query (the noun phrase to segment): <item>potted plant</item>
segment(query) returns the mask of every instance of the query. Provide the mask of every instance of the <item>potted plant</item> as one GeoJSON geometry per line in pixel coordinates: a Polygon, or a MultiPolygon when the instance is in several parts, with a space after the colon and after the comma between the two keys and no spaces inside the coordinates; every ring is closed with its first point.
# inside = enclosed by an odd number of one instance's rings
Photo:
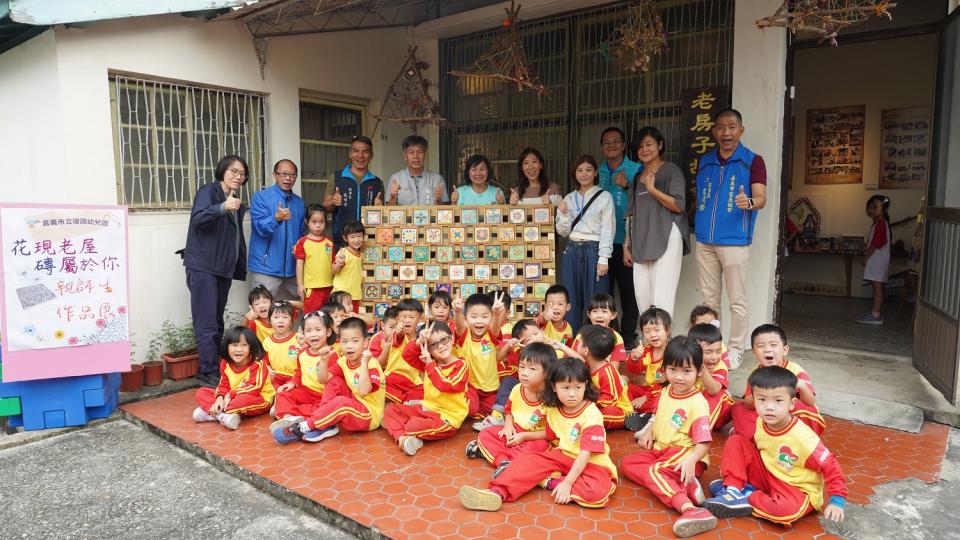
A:
{"type": "Polygon", "coordinates": [[[165,364],[167,377],[173,380],[179,380],[191,377],[197,373],[199,365],[199,358],[197,351],[196,340],[192,323],[189,319],[185,323],[177,324],[168,319],[163,321],[160,331],[154,335],[150,342],[149,357],[156,358],[161,349],[167,351],[159,355],[165,364]]]}
{"type": "Polygon", "coordinates": [[[135,345],[131,338],[130,347],[130,355],[131,363],[130,370],[121,373],[121,384],[119,390],[122,392],[134,392],[140,389],[143,384],[143,366],[134,362],[135,345]]]}

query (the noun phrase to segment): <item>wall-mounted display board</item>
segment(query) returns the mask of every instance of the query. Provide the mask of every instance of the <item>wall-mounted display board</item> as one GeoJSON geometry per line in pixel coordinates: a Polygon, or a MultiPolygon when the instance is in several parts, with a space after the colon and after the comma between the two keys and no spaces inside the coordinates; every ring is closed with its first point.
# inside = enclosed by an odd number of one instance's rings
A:
{"type": "Polygon", "coordinates": [[[926,106],[883,110],[881,120],[882,124],[880,160],[880,177],[879,188],[884,189],[921,189],[925,187],[929,174],[929,163],[931,120],[931,108],[926,106]]]}
{"type": "Polygon", "coordinates": [[[863,157],[865,118],[865,105],[815,109],[807,110],[806,153],[806,184],[823,185],[863,183],[863,157]]]}

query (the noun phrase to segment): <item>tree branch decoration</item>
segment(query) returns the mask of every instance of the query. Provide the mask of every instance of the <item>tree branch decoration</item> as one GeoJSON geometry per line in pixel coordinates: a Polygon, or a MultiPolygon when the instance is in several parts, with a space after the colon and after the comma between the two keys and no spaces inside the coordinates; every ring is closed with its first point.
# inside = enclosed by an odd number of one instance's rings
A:
{"type": "Polygon", "coordinates": [[[549,91],[539,80],[533,67],[527,57],[518,27],[520,5],[511,0],[510,8],[505,8],[507,18],[502,21],[504,30],[494,38],[489,48],[478,57],[467,71],[450,71],[449,74],[464,79],[484,79],[515,84],[518,92],[528,89],[536,92],[538,96],[548,95],[549,91]]]}
{"type": "Polygon", "coordinates": [[[666,49],[666,36],[664,26],[657,10],[651,0],[640,0],[631,3],[628,7],[628,15],[627,22],[617,27],[614,33],[613,46],[613,55],[618,58],[624,57],[630,61],[626,68],[633,72],[648,72],[653,55],[658,55],[666,49]]]}
{"type": "Polygon", "coordinates": [[[423,71],[429,68],[429,64],[417,56],[418,46],[409,46],[408,51],[408,57],[402,68],[389,87],[379,114],[375,115],[377,123],[374,129],[374,134],[381,122],[387,120],[408,125],[416,134],[419,126],[429,124],[440,126],[450,126],[450,122],[440,114],[439,104],[429,95],[428,89],[432,85],[424,76],[423,71]]]}
{"type": "Polygon", "coordinates": [[[821,43],[827,41],[834,46],[838,45],[836,38],[840,32],[846,28],[863,22],[873,17],[885,17],[892,20],[890,10],[898,5],[890,0],[785,0],[773,15],[760,19],[756,23],[759,28],[776,27],[786,28],[795,34],[802,31],[817,34],[821,43]]]}

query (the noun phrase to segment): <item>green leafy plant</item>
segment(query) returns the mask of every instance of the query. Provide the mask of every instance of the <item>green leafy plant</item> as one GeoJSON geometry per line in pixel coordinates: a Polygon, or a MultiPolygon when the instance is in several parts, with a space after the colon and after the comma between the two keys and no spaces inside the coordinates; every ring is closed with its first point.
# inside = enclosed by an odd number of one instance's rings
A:
{"type": "Polygon", "coordinates": [[[185,323],[178,324],[166,319],[161,325],[160,331],[154,334],[150,341],[148,349],[148,358],[157,359],[162,351],[176,358],[196,352],[197,346],[192,321],[188,319],[185,323]]]}

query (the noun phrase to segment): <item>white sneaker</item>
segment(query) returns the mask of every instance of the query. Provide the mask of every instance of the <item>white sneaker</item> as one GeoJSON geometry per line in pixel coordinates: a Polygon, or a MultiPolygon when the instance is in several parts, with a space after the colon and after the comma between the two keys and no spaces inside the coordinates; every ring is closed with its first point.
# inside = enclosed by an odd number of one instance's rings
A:
{"type": "Polygon", "coordinates": [[[478,431],[482,431],[490,427],[503,426],[504,424],[504,420],[495,416],[491,414],[487,416],[481,421],[473,423],[472,426],[473,430],[478,431]]]}
{"type": "Polygon", "coordinates": [[[695,478],[693,481],[695,484],[694,504],[697,506],[702,506],[705,500],[705,495],[700,480],[695,478]]]}
{"type": "Polygon", "coordinates": [[[239,428],[241,418],[238,413],[219,413],[216,418],[223,426],[229,428],[227,429],[235,430],[239,428]]]}
{"type": "Polygon", "coordinates": [[[656,414],[651,415],[648,421],[644,427],[639,431],[635,432],[634,435],[635,439],[639,441],[643,435],[645,433],[652,428],[656,418],[656,414]]]}
{"type": "Polygon", "coordinates": [[[217,420],[206,411],[199,407],[197,407],[193,412],[192,418],[196,422],[207,422],[214,421],[217,420]]]}
{"type": "Polygon", "coordinates": [[[423,442],[419,438],[411,436],[406,436],[400,443],[401,448],[406,455],[410,456],[414,456],[419,449],[423,447],[423,442]]]}
{"type": "Polygon", "coordinates": [[[276,411],[275,406],[276,405],[272,406],[269,412],[269,416],[272,418],[276,418],[276,411]]]}
{"type": "Polygon", "coordinates": [[[736,353],[732,352],[728,355],[728,359],[730,364],[730,370],[734,370],[739,368],[742,363],[742,353],[736,353]]]}

